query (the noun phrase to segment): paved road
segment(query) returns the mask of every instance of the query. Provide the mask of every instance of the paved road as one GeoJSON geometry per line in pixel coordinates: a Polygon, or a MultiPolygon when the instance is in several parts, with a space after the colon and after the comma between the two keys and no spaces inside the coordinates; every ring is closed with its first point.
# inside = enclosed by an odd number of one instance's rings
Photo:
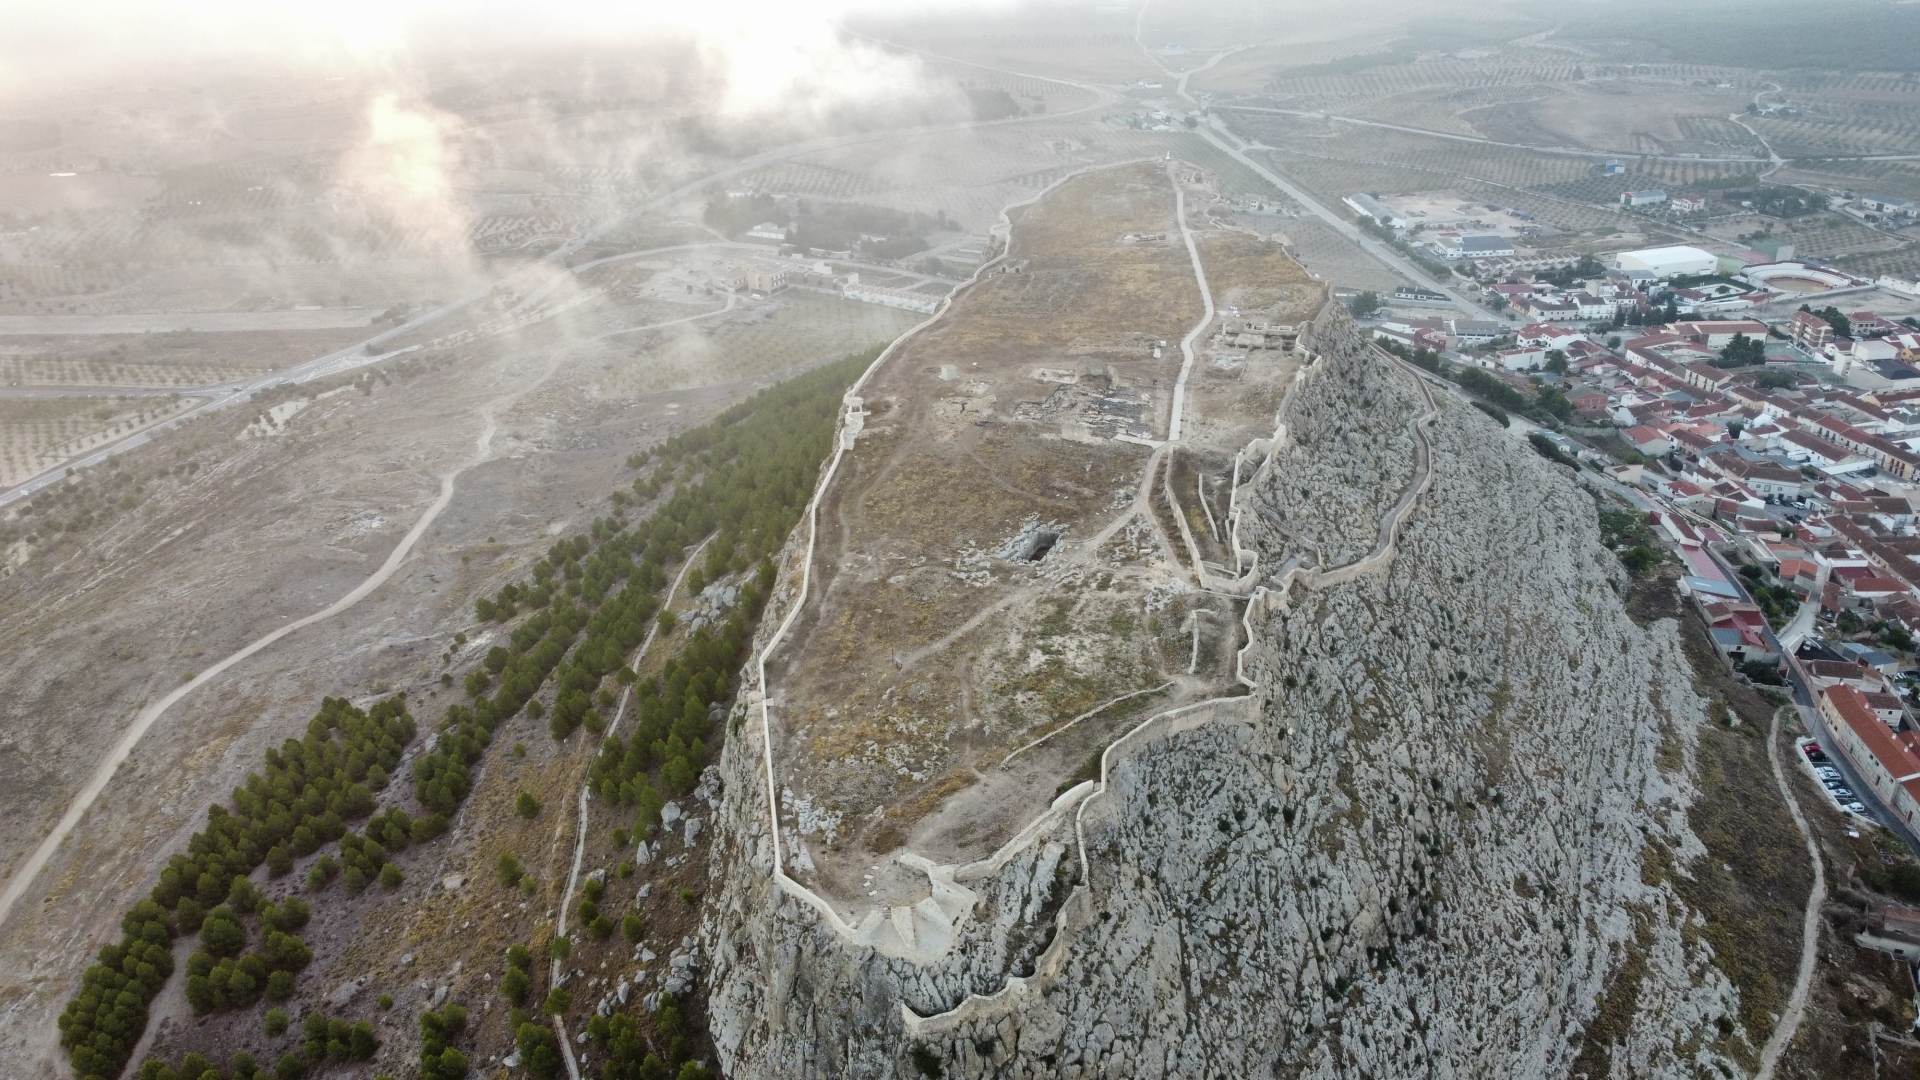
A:
{"type": "MultiPolygon", "coordinates": [[[[1433,277],[1407,257],[1321,203],[1313,196],[1247,155],[1244,151],[1255,146],[1228,130],[1218,116],[1209,114],[1207,122],[1195,131],[1218,149],[1259,175],[1365,252],[1417,284],[1443,293],[1464,311],[1489,321],[1501,321],[1498,315],[1433,277]]],[[[1177,94],[1197,109],[1201,106],[1187,89],[1187,80],[1191,75],[1208,69],[1238,49],[1221,50],[1200,66],[1177,73],[1166,67],[1140,40],[1139,27],[1145,11],[1145,6],[1136,22],[1135,44],[1149,60],[1170,76],[1178,76],[1177,94]]]]}
{"type": "Polygon", "coordinates": [[[1821,602],[1817,598],[1823,595],[1825,579],[1824,570],[1810,593],[1810,597],[1801,604],[1794,617],[1776,636],[1783,647],[1790,652],[1798,648],[1802,641],[1814,631],[1821,602]]]}
{"type": "Polygon", "coordinates": [[[1217,117],[1196,130],[1209,142],[1274,185],[1363,251],[1420,286],[1445,294],[1461,309],[1476,318],[1496,322],[1504,321],[1499,315],[1467,297],[1465,293],[1439,281],[1399,252],[1321,203],[1314,197],[1243,152],[1243,148],[1256,145],[1241,140],[1223,127],[1217,117]]]}

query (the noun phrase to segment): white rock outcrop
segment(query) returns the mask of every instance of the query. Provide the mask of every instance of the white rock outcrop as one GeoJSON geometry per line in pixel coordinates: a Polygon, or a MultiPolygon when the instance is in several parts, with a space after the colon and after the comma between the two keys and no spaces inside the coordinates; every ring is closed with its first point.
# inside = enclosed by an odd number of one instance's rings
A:
{"type": "MultiPolygon", "coordinates": [[[[1607,1060],[1617,1077],[1718,1073],[1714,1023],[1737,1020],[1737,994],[1685,926],[1691,916],[1668,886],[1643,881],[1643,861],[1656,845],[1682,865],[1703,849],[1684,824],[1694,732],[1703,715],[1672,625],[1638,628],[1623,611],[1619,563],[1599,544],[1591,495],[1461,402],[1436,391],[1441,413],[1430,428],[1432,477],[1381,570],[1338,585],[1268,595],[1249,618],[1251,697],[1209,706],[1115,754],[1106,789],[968,888],[980,897],[953,948],[934,963],[914,964],[846,943],[812,907],[773,884],[760,734],[739,704],[713,785],[713,903],[698,952],[673,960],[674,977],[702,978],[716,1048],[729,1077],[912,1078],[931,1060],[958,1077],[1566,1076],[1613,976],[1631,954],[1642,991],[1607,1060]]],[[[1410,370],[1371,350],[1337,314],[1317,330],[1326,365],[1289,403],[1289,441],[1254,505],[1261,567],[1343,566],[1374,550],[1383,516],[1417,478],[1412,418],[1425,409],[1410,370]]]]}

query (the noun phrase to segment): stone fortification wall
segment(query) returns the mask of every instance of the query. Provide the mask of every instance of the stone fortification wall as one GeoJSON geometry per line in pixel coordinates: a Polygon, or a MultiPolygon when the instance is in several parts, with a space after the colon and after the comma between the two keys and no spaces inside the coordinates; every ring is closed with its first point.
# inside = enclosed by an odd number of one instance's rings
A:
{"type": "MultiPolygon", "coordinates": [[[[1611,1057],[1614,1075],[1696,1075],[1715,1070],[1714,1044],[1698,1037],[1738,1005],[1668,885],[1643,881],[1642,863],[1656,846],[1683,864],[1702,849],[1685,827],[1686,774],[1701,710],[1670,625],[1636,628],[1618,601],[1619,566],[1598,542],[1590,496],[1462,403],[1444,398],[1429,429],[1431,478],[1382,570],[1323,587],[1269,594],[1253,614],[1245,668],[1259,689],[1221,715],[1144,732],[1108,766],[1105,791],[1056,816],[992,876],[966,882],[980,897],[952,952],[925,966],[849,945],[811,908],[772,884],[757,726],[737,723],[721,760],[726,785],[713,864],[716,905],[704,933],[713,1035],[731,1077],[913,1077],[916,1054],[938,1058],[947,1076],[1564,1076],[1613,973],[1631,950],[1642,996],[1611,1057]]],[[[1279,572],[1311,537],[1329,568],[1373,551],[1382,519],[1419,472],[1411,420],[1426,408],[1407,371],[1364,345],[1339,317],[1313,343],[1329,362],[1289,405],[1287,459],[1263,479],[1259,563],[1279,572]]]]}
{"type": "Polygon", "coordinates": [[[1257,493],[1248,518],[1269,536],[1262,545],[1270,556],[1300,553],[1308,564],[1331,568],[1355,561],[1371,551],[1379,534],[1381,516],[1412,481],[1416,454],[1409,423],[1426,408],[1409,374],[1370,357],[1371,347],[1356,334],[1327,331],[1317,337],[1325,356],[1320,369],[1296,393],[1288,408],[1289,440],[1273,461],[1266,487],[1257,493]]]}

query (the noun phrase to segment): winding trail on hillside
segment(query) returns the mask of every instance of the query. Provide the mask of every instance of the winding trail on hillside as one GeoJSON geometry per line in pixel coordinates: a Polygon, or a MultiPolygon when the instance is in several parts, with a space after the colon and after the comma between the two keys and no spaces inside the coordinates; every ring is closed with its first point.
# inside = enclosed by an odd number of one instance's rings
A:
{"type": "MultiPolygon", "coordinates": [[[[567,916],[577,884],[584,856],[584,845],[587,832],[590,784],[583,779],[578,796],[578,820],[572,864],[558,914],[556,937],[566,936],[567,916]]],[[[662,603],[662,611],[668,610],[696,560],[712,539],[711,535],[687,556],[662,603]]],[[[581,1080],[581,1074],[560,1015],[553,1015],[551,1022],[559,1041],[571,1080],[581,1080]]],[[[658,635],[660,622],[656,619],[629,663],[636,671],[658,635]]],[[[631,686],[623,689],[616,715],[607,732],[606,738],[616,737],[631,693],[631,686]]],[[[560,985],[561,961],[553,958],[550,962],[550,988],[560,985]]]]}
{"type": "Polygon", "coordinates": [[[1803,1021],[1817,958],[1821,912],[1826,896],[1827,888],[1822,861],[1815,838],[1792,792],[1784,773],[1779,754],[1780,720],[1782,709],[1773,714],[1768,735],[1768,757],[1776,784],[1797,827],[1805,840],[1815,876],[1803,919],[1802,943],[1797,976],[1786,1006],[1761,1052],[1754,1080],[1770,1080],[1779,1061],[1803,1021]]]}
{"type": "Polygon", "coordinates": [[[1175,217],[1191,262],[1192,269],[1204,304],[1204,315],[1179,343],[1184,358],[1172,395],[1168,443],[1178,443],[1182,439],[1186,389],[1195,361],[1194,343],[1211,325],[1216,313],[1214,302],[1200,255],[1186,216],[1184,189],[1177,172],[1181,163],[1169,161],[1167,171],[1169,183],[1173,186],[1176,197],[1175,217]]]}
{"type": "MultiPolygon", "coordinates": [[[[438,494],[376,571],[329,607],[270,631],[209,667],[140,712],[97,767],[87,784],[77,793],[62,818],[15,873],[0,896],[0,925],[4,925],[12,910],[60,846],[95,803],[143,736],[170,708],[235,665],[255,655],[294,632],[346,612],[386,583],[411,553],[421,538],[452,500],[458,477],[493,458],[492,443],[498,429],[497,414],[544,384],[558,370],[569,350],[556,350],[536,379],[485,402],[476,412],[483,423],[472,455],[466,462],[440,475],[438,494]]],[[[727,307],[657,324],[660,328],[723,313],[727,307]]]]}

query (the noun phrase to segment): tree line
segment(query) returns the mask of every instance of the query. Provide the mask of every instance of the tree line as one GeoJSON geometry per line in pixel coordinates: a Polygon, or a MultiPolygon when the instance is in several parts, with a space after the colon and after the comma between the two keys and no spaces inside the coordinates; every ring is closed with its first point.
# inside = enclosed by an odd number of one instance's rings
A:
{"type": "MultiPolygon", "coordinates": [[[[218,1011],[291,996],[293,977],[312,957],[295,933],[312,915],[297,897],[275,904],[262,898],[249,876],[263,864],[273,878],[292,872],[294,861],[337,841],[340,861],[325,853],[309,867],[308,889],[323,890],[338,876],[351,891],[400,881],[388,853],[438,837],[472,788],[472,771],[501,723],[523,710],[536,718],[544,712],[535,698],[549,677],[557,682],[550,731],[562,740],[582,725],[599,735],[606,676],[635,681],[622,659],[641,641],[659,605],[654,595],[689,547],[712,535],[703,565],[689,572],[689,586],[759,564],[727,623],[715,634],[697,630],[662,675],[642,685],[637,756],[624,744],[596,759],[596,779],[612,801],[659,808],[645,771],[655,767],[670,791],[689,791],[706,761],[710,709],[726,697],[774,577],[770,556],[796,525],[828,453],[841,394],[877,353],[876,349],[817,369],[732,406],[707,425],[669,440],[637,463],[653,467],[615,495],[615,515],[595,521],[589,533],[557,541],[522,581],[475,602],[481,619],[504,622],[533,611],[469,673],[470,703],[449,705],[434,748],[412,766],[413,791],[426,816],[376,808],[417,728],[400,694],[360,711],[344,698],[324,698],[304,737],[265,751],[263,768],[208,811],[208,823],[168,865],[153,890],[122,921],[123,940],[103,947],[58,1021],[76,1075],[107,1080],[120,1074],[145,1029],[149,1004],[173,973],[172,944],[183,933],[201,937],[188,963],[188,1000],[197,1012],[218,1011]],[[670,484],[674,494],[640,526],[629,530],[618,516],[626,503],[653,498],[670,484]],[[363,819],[364,833],[352,834],[348,823],[363,819]]],[[[465,1018],[436,1015],[440,1059],[422,1071],[457,1077],[464,1062],[448,1043],[465,1018]]]]}
{"type": "Polygon", "coordinates": [[[394,696],[363,712],[342,698],[325,698],[304,737],[265,751],[265,773],[253,772],[231,795],[232,806],[210,805],[206,829],[191,836],[186,855],[175,854],[151,891],[122,921],[123,940],[103,947],[58,1020],[62,1043],[78,1076],[103,1079],[119,1075],[145,1029],[149,1004],[173,972],[171,944],[179,934],[201,934],[202,946],[189,960],[189,1001],[200,1011],[251,1003],[270,990],[290,989],[291,974],[311,959],[305,945],[290,932],[305,922],[304,903],[295,916],[287,907],[261,903],[248,875],[264,863],[274,877],[290,872],[293,860],[347,834],[347,822],[373,812],[373,791],[384,787],[416,729],[402,696],[394,696]],[[261,951],[241,956],[246,937],[241,915],[261,920],[261,951]]]}

